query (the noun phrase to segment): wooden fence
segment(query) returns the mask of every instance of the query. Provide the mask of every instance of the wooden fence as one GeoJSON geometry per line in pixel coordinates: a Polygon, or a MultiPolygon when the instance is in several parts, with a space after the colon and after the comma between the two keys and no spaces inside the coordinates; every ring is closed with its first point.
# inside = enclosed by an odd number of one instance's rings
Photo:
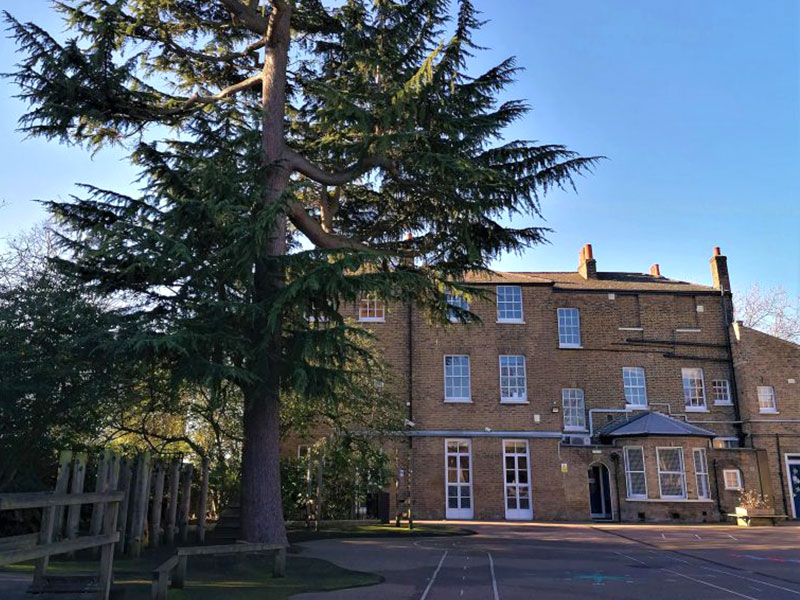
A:
{"type": "Polygon", "coordinates": [[[112,581],[114,549],[121,535],[117,529],[119,508],[124,496],[123,491],[116,491],[119,469],[111,462],[98,490],[92,493],[68,493],[71,466],[73,461],[72,452],[66,451],[60,455],[56,489],[52,492],[17,493],[0,495],[0,511],[42,509],[41,527],[38,534],[0,538],[0,566],[35,559],[36,563],[32,591],[49,591],[94,592],[103,600],[108,600],[112,581]],[[60,578],[51,582],[47,572],[51,555],[70,553],[88,549],[100,553],[99,577],[95,578],[60,578]],[[93,504],[92,519],[88,535],[78,535],[80,508],[86,504],[93,504]],[[56,533],[66,524],[70,535],[66,538],[57,538],[56,533]]]}
{"type": "MultiPolygon", "coordinates": [[[[133,456],[125,456],[108,449],[101,452],[91,463],[86,452],[61,451],[54,494],[84,495],[92,487],[95,493],[118,491],[122,494],[116,524],[119,538],[116,544],[116,555],[139,556],[145,548],[154,548],[166,544],[204,543],[206,539],[209,479],[209,461],[202,459],[198,483],[194,487],[195,467],[176,455],[153,456],[149,451],[133,456]],[[189,523],[194,513],[197,517],[197,527],[192,531],[189,523]]],[[[91,513],[82,512],[80,504],[72,503],[56,507],[51,525],[53,541],[72,540],[78,537],[81,523],[87,526],[89,535],[98,535],[103,526],[106,502],[91,502],[91,513]]]]}

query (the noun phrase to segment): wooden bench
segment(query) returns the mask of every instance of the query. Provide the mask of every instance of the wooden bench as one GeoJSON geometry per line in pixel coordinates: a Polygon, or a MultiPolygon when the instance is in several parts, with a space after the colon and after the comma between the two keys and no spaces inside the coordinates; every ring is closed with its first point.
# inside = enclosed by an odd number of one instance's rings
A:
{"type": "Polygon", "coordinates": [[[748,527],[751,520],[771,520],[773,526],[777,520],[791,518],[787,515],[741,515],[733,513],[727,513],[727,516],[734,518],[737,522],[742,521],[748,527]]]}
{"type": "Polygon", "coordinates": [[[265,552],[270,551],[274,553],[273,573],[275,577],[285,577],[286,553],[287,546],[282,544],[256,543],[239,542],[235,544],[207,546],[179,547],[175,554],[153,571],[152,577],[151,594],[151,600],[166,600],[168,584],[175,588],[183,588],[185,583],[189,556],[227,555],[265,552]]]}

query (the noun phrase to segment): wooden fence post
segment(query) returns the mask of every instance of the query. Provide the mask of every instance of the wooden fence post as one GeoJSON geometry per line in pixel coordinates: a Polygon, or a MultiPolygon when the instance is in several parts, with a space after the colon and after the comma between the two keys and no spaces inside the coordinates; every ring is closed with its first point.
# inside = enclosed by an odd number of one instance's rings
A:
{"type": "Polygon", "coordinates": [[[161,521],[165,475],[165,470],[163,461],[159,460],[155,465],[153,475],[153,493],[152,508],[150,514],[150,526],[149,547],[154,548],[160,546],[161,536],[161,521]]]}
{"type": "Polygon", "coordinates": [[[166,526],[166,539],[168,544],[173,545],[176,532],[176,524],[178,501],[178,496],[180,473],[180,468],[181,464],[179,458],[174,458],[171,462],[170,466],[169,485],[169,493],[168,508],[166,526]]]}
{"type": "Polygon", "coordinates": [[[140,556],[142,548],[146,513],[147,493],[149,488],[150,468],[150,452],[144,452],[139,457],[137,462],[136,479],[133,489],[132,503],[133,507],[131,521],[131,536],[129,544],[129,554],[134,557],[140,556]]]}
{"type": "MultiPolygon", "coordinates": [[[[114,543],[102,546],[101,551],[99,581],[101,593],[100,600],[109,600],[111,588],[113,576],[114,543]]],[[[120,502],[108,503],[103,512],[102,534],[113,534],[117,529],[117,524],[120,502]]],[[[116,491],[119,485],[120,469],[120,463],[119,456],[112,452],[108,457],[108,475],[104,491],[116,491]]]]}
{"type": "Polygon", "coordinates": [[[210,466],[208,457],[202,458],[202,466],[200,492],[198,503],[198,514],[197,537],[199,543],[202,544],[205,542],[205,537],[206,517],[208,497],[209,477],[209,470],[210,466]]]}
{"type": "MultiPolygon", "coordinates": [[[[58,457],[58,474],[56,477],[56,489],[58,489],[59,481],[66,479],[69,484],[69,472],[72,465],[72,450],[62,450],[58,457]]],[[[61,539],[64,535],[64,506],[57,506],[53,518],[53,539],[61,539]]],[[[67,491],[68,488],[65,484],[63,491],[67,491]]]]}
{"type": "MultiPolygon", "coordinates": [[[[76,456],[73,468],[72,483],[71,481],[70,493],[79,494],[83,492],[86,472],[87,460],[87,455],[83,452],[79,452],[76,456]]],[[[66,524],[66,538],[73,539],[77,537],[80,518],[80,511],[81,507],[78,505],[73,505],[68,508],[66,524]]]]}
{"type": "Polygon", "coordinates": [[[120,534],[120,538],[116,546],[116,551],[118,555],[124,553],[125,548],[129,505],[130,501],[130,491],[133,473],[130,464],[129,458],[123,457],[120,461],[120,471],[118,487],[124,494],[123,498],[119,505],[118,512],[118,522],[117,529],[120,534]]]}
{"type": "MultiPolygon", "coordinates": [[[[70,473],[70,465],[72,461],[72,451],[61,451],[59,458],[59,466],[55,488],[55,494],[61,494],[66,493],[68,488],[70,473]]],[[[42,508],[42,516],[41,527],[39,537],[39,544],[49,544],[52,542],[54,525],[56,520],[57,507],[42,508]]],[[[50,561],[48,556],[37,559],[36,563],[34,579],[36,580],[41,579],[45,574],[50,561]]]]}
{"type": "MultiPolygon", "coordinates": [[[[109,472],[111,465],[111,458],[112,454],[109,449],[105,449],[102,453],[98,462],[96,477],[95,488],[95,492],[104,492],[109,491],[108,485],[109,481],[109,472]]],[[[105,507],[105,503],[95,503],[92,508],[92,513],[90,525],[90,535],[99,535],[103,525],[103,514],[105,507]]],[[[100,549],[99,548],[93,550],[95,557],[100,549]]]]}
{"type": "Polygon", "coordinates": [[[181,487],[181,501],[179,519],[180,541],[185,544],[188,540],[188,527],[189,515],[191,507],[191,487],[193,475],[193,465],[189,464],[184,466],[184,475],[181,487]]]}

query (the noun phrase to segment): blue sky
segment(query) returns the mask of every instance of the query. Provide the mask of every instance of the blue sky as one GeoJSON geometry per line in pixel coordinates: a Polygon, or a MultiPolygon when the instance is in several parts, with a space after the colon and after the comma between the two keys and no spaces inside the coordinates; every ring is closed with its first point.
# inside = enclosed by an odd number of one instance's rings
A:
{"type": "MultiPolygon", "coordinates": [[[[708,260],[715,244],[727,254],[735,290],[757,282],[765,286],[782,285],[794,294],[800,293],[800,8],[798,0],[669,0],[475,0],[489,22],[477,36],[477,43],[490,48],[475,58],[476,71],[513,54],[525,70],[507,96],[528,100],[534,111],[508,131],[508,137],[562,143],[586,155],[607,155],[594,174],[577,181],[579,191],[550,193],[541,204],[552,243],[497,261],[494,268],[510,270],[574,270],[581,244],[592,242],[600,270],[646,271],[656,261],[665,276],[710,283],[708,260]]],[[[135,176],[118,152],[104,151],[92,158],[87,152],[42,140],[25,140],[14,128],[23,108],[9,82],[0,82],[0,183],[0,239],[41,221],[45,215],[31,199],[68,197],[77,181],[126,190],[135,176]]],[[[46,2],[39,0],[4,0],[3,5],[20,18],[61,28],[46,2]]],[[[10,71],[13,61],[11,40],[0,39],[0,71],[10,71]]]]}

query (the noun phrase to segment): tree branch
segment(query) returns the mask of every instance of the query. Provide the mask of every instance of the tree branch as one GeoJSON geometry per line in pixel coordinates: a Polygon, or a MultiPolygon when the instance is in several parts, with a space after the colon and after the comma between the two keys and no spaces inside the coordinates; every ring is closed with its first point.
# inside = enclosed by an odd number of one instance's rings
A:
{"type": "Polygon", "coordinates": [[[338,186],[348,183],[365,173],[376,167],[380,167],[393,175],[397,174],[397,167],[394,161],[382,156],[372,155],[363,158],[344,170],[333,172],[328,172],[322,169],[300,154],[292,150],[286,149],[289,167],[294,171],[302,174],[323,185],[338,186]]]}
{"type": "Polygon", "coordinates": [[[325,231],[320,223],[313,218],[299,202],[293,202],[288,205],[288,211],[287,215],[296,228],[308,237],[310,241],[318,247],[328,249],[345,249],[365,251],[372,251],[370,247],[357,241],[332,234],[325,231]]]}
{"type": "Polygon", "coordinates": [[[220,3],[230,12],[234,19],[246,27],[250,31],[259,35],[264,35],[267,29],[268,19],[257,12],[252,3],[244,4],[239,0],[219,0],[220,3]]]}
{"type": "Polygon", "coordinates": [[[195,95],[185,101],[180,108],[169,112],[175,113],[185,111],[197,105],[206,105],[231,96],[239,92],[261,83],[262,79],[262,74],[260,73],[225,88],[216,94],[208,96],[203,96],[195,95]]]}

